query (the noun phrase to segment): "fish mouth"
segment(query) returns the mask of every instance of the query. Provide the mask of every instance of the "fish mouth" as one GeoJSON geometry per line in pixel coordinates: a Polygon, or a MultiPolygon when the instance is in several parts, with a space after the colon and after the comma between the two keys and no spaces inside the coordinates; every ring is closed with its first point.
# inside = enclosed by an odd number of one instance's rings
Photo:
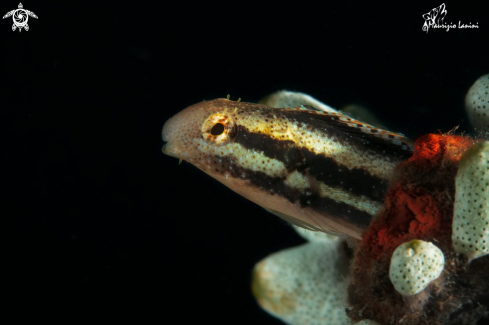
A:
{"type": "MultiPolygon", "coordinates": [[[[163,153],[170,156],[175,157],[174,153],[173,155],[174,150],[172,150],[172,149],[168,142],[164,142],[163,146],[162,147],[162,153],[163,153]]],[[[176,158],[178,158],[177,156],[176,158]]]]}
{"type": "Polygon", "coordinates": [[[162,148],[162,152],[167,155],[173,157],[181,159],[183,155],[182,154],[181,150],[178,149],[182,146],[179,145],[178,141],[172,139],[170,140],[164,143],[164,144],[162,148]]]}
{"type": "Polygon", "coordinates": [[[164,143],[161,150],[162,150],[162,153],[167,154],[166,152],[167,148],[166,150],[166,144],[167,144],[165,141],[164,143]]]}

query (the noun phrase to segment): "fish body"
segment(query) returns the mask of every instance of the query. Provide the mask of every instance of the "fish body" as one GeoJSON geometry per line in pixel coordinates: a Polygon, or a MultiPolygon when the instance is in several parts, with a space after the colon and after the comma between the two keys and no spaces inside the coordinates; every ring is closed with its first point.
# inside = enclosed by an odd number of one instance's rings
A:
{"type": "Polygon", "coordinates": [[[166,154],[189,162],[241,195],[288,221],[303,228],[359,239],[375,214],[381,208],[391,172],[394,167],[411,156],[414,148],[413,142],[402,135],[379,129],[337,112],[322,112],[302,105],[296,108],[274,108],[258,104],[232,101],[225,99],[217,99],[192,105],[168,120],[163,127],[162,136],[166,143],[162,150],[166,154]]]}

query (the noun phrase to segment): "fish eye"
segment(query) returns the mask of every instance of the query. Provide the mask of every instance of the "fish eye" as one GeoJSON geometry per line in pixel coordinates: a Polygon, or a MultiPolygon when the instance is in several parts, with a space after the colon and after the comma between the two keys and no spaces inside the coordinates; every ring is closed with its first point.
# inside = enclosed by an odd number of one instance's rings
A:
{"type": "Polygon", "coordinates": [[[212,128],[210,132],[213,136],[217,136],[222,134],[223,133],[225,129],[223,124],[219,123],[216,123],[212,128]]]}
{"type": "Polygon", "coordinates": [[[214,113],[209,116],[205,119],[201,129],[202,135],[204,139],[209,143],[216,145],[223,145],[227,143],[233,139],[236,133],[236,129],[234,121],[231,116],[221,113],[214,113]]]}

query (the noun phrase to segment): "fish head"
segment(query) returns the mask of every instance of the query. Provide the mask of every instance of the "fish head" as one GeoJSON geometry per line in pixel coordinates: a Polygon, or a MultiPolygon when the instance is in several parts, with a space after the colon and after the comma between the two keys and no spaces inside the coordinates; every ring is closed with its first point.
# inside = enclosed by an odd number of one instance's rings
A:
{"type": "Polygon", "coordinates": [[[166,143],[163,147],[162,151],[166,154],[189,162],[213,176],[221,171],[222,167],[218,159],[225,156],[232,159],[234,157],[232,148],[237,132],[237,106],[242,106],[242,103],[230,101],[226,99],[218,99],[210,101],[205,101],[186,108],[171,118],[164,124],[162,132],[162,138],[166,143]]]}
{"type": "MultiPolygon", "coordinates": [[[[300,207],[284,198],[280,193],[284,191],[284,181],[291,171],[284,159],[296,159],[298,153],[292,141],[274,142],[273,139],[279,137],[283,139],[288,137],[287,128],[279,117],[279,109],[270,108],[260,104],[241,102],[236,102],[224,99],[209,100],[190,106],[169,119],[163,126],[162,137],[166,143],[161,150],[167,155],[185,160],[200,169],[232,190],[255,203],[270,211],[291,210],[300,210],[300,207]],[[274,157],[285,152],[289,154],[283,159],[274,159],[274,157]]],[[[300,177],[295,182],[300,187],[306,186],[300,177]]]]}

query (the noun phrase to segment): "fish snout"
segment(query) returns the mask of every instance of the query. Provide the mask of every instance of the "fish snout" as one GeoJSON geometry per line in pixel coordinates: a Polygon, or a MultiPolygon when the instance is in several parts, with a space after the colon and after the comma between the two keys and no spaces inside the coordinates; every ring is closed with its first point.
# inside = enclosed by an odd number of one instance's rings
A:
{"type": "Polygon", "coordinates": [[[205,112],[193,105],[175,115],[166,121],[162,130],[162,139],[165,143],[162,149],[162,152],[170,156],[186,160],[196,155],[196,144],[202,140],[201,127],[202,121],[205,116],[205,112]]]}
{"type": "Polygon", "coordinates": [[[184,142],[182,138],[185,134],[182,123],[179,118],[177,113],[177,115],[171,118],[167,121],[165,123],[162,130],[162,140],[165,142],[162,148],[162,152],[167,155],[178,158],[182,158],[183,153],[185,146],[184,142]]]}
{"type": "Polygon", "coordinates": [[[170,141],[170,139],[176,136],[177,130],[175,130],[175,117],[177,116],[173,116],[173,117],[169,119],[164,123],[162,131],[162,139],[165,143],[166,142],[170,141]]]}

